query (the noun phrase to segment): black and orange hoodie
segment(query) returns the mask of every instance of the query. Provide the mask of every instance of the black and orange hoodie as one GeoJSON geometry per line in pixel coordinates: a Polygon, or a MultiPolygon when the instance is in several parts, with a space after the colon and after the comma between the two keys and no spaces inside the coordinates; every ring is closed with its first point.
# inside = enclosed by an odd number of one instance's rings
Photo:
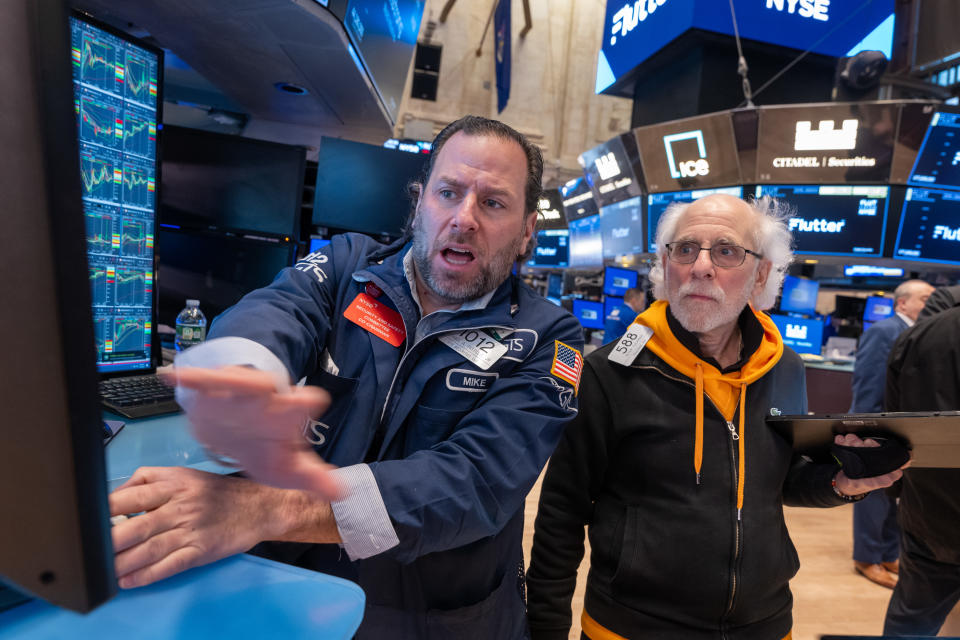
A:
{"type": "Polygon", "coordinates": [[[698,353],[698,341],[673,318],[666,302],[657,302],[635,320],[654,332],[629,366],[609,360],[619,342],[608,344],[587,357],[580,386],[580,409],[551,459],[542,488],[528,580],[528,614],[533,640],[566,638],[571,620],[570,603],[583,550],[583,529],[586,524],[592,550],[582,623],[591,640],[614,638],[653,638],[775,640],[787,637],[792,626],[792,598],[787,584],[800,565],[783,520],[782,504],[825,507],[843,503],[830,488],[836,467],[809,463],[792,455],[791,446],[764,423],[772,408],[788,414],[806,411],[805,373],[799,357],[783,344],[775,325],[766,315],[746,307],[738,320],[745,344],[741,361],[727,370],[698,353]]]}

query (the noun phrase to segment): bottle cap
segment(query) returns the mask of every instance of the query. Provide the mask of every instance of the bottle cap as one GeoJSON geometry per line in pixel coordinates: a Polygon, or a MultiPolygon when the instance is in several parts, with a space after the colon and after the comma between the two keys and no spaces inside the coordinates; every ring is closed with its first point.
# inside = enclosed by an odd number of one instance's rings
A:
{"type": "Polygon", "coordinates": [[[186,306],[189,307],[198,307],[199,305],[199,300],[193,299],[187,299],[186,302],[186,306]]]}

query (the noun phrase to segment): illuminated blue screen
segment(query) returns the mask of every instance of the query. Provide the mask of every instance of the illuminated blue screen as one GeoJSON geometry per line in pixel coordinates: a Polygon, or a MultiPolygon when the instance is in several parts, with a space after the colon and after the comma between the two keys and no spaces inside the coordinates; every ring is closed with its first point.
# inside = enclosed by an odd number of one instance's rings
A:
{"type": "MultiPolygon", "coordinates": [[[[813,52],[837,57],[851,55],[866,48],[880,50],[889,58],[892,50],[894,0],[874,0],[868,3],[834,0],[733,0],[740,37],[805,50],[812,47],[813,52]]],[[[638,65],[689,29],[694,28],[730,35],[734,33],[729,3],[721,0],[664,0],[629,2],[625,0],[607,0],[602,45],[598,60],[596,92],[600,93],[638,65]]]]}
{"type": "Polygon", "coordinates": [[[879,296],[872,296],[867,298],[863,319],[866,322],[875,322],[887,318],[894,314],[894,301],[890,298],[879,296]]]}
{"type": "Polygon", "coordinates": [[[602,302],[589,301],[581,299],[573,299],[573,314],[580,322],[584,328],[593,329],[603,329],[604,325],[604,307],[602,302]]]}
{"type": "Polygon", "coordinates": [[[799,353],[821,354],[821,349],[824,324],[821,320],[804,319],[779,315],[770,314],[770,318],[774,321],[783,339],[783,343],[799,353]]]}
{"type": "Polygon", "coordinates": [[[815,309],[819,286],[817,281],[786,275],[784,280],[779,311],[811,315],[815,314],[815,309]]]}

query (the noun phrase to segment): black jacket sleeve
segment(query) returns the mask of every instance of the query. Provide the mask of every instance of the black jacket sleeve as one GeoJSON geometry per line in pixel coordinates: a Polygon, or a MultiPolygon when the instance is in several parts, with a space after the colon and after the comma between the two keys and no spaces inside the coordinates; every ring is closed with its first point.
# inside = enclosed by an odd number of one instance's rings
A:
{"type": "Polygon", "coordinates": [[[584,554],[584,528],[592,519],[594,502],[606,470],[612,421],[610,404],[588,358],[585,365],[580,388],[580,410],[577,416],[567,427],[558,447],[551,459],[544,478],[536,521],[530,568],[527,575],[528,593],[528,617],[533,640],[567,640],[572,619],[571,602],[576,583],[577,571],[584,554]]]}

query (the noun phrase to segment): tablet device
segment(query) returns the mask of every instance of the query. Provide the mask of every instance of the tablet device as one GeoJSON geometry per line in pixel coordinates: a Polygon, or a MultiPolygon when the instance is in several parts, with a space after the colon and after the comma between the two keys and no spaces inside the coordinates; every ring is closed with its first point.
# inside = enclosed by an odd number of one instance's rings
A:
{"type": "Polygon", "coordinates": [[[791,443],[795,452],[809,456],[816,460],[830,459],[829,449],[835,435],[853,433],[863,438],[872,436],[897,437],[906,443],[912,454],[912,468],[960,468],[960,411],[940,411],[935,412],[796,415],[784,415],[767,417],[767,423],[791,443]]]}

